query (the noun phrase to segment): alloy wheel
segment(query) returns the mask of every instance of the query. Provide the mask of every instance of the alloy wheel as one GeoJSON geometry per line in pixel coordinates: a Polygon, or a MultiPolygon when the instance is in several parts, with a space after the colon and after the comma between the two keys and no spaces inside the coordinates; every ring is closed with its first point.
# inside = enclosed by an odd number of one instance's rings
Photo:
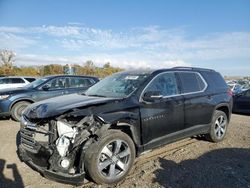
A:
{"type": "Polygon", "coordinates": [[[99,173],[105,178],[110,179],[118,178],[116,177],[120,176],[128,170],[128,167],[131,159],[130,154],[131,156],[131,151],[127,142],[126,142],[122,140],[118,139],[112,141],[103,147],[99,156],[98,163],[98,169],[99,173]]]}
{"type": "Polygon", "coordinates": [[[227,120],[223,115],[221,115],[216,119],[214,128],[215,134],[218,139],[222,138],[225,134],[226,130],[227,120]]]}

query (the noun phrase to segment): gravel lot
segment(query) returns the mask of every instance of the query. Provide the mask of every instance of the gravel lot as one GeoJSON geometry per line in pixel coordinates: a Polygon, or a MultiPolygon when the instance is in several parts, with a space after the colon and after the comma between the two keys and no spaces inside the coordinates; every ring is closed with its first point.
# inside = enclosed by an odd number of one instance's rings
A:
{"type": "MultiPolygon", "coordinates": [[[[214,187],[212,188],[221,187],[243,187],[250,188],[250,116],[233,114],[231,120],[229,129],[226,138],[223,142],[215,144],[205,141],[201,138],[192,138],[183,140],[166,146],[143,155],[136,160],[134,167],[126,179],[114,187],[173,187],[214,187]]],[[[19,129],[19,124],[13,121],[1,119],[0,122],[0,141],[1,145],[0,150],[0,187],[51,187],[55,188],[60,187],[74,187],[71,185],[61,184],[45,179],[36,172],[32,170],[18,159],[16,152],[16,135],[19,129]]],[[[106,187],[100,186],[90,182],[80,187],[106,187]]]]}

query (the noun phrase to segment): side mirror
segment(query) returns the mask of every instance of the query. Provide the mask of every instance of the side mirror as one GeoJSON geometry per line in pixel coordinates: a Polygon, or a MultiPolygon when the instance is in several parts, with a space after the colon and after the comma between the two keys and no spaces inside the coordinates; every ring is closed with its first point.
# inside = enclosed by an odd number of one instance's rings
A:
{"type": "Polygon", "coordinates": [[[46,84],[42,86],[42,90],[47,91],[51,88],[50,87],[48,84],[46,84]]]}
{"type": "Polygon", "coordinates": [[[143,96],[143,100],[152,102],[153,101],[157,100],[158,98],[158,100],[164,97],[163,96],[163,95],[160,94],[160,91],[147,91],[149,92],[145,92],[143,96]]]}

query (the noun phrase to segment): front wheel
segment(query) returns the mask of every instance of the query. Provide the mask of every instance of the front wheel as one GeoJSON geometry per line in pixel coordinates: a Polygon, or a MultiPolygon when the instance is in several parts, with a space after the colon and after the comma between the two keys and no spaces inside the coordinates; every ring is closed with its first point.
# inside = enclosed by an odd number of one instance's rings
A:
{"type": "Polygon", "coordinates": [[[212,123],[210,129],[209,133],[206,135],[207,139],[213,142],[219,142],[223,140],[226,134],[228,126],[228,119],[226,114],[222,111],[216,110],[214,114],[212,123]]]}
{"type": "Polygon", "coordinates": [[[91,178],[98,184],[113,184],[117,183],[125,177],[129,172],[133,164],[135,157],[135,149],[134,144],[130,137],[126,134],[118,130],[110,130],[101,137],[99,141],[91,145],[86,152],[85,160],[85,164],[86,170],[91,178]]]}
{"type": "Polygon", "coordinates": [[[20,121],[20,118],[22,113],[29,104],[31,104],[30,102],[24,101],[20,101],[22,102],[17,102],[16,105],[15,103],[11,109],[11,117],[16,121],[20,121]]]}

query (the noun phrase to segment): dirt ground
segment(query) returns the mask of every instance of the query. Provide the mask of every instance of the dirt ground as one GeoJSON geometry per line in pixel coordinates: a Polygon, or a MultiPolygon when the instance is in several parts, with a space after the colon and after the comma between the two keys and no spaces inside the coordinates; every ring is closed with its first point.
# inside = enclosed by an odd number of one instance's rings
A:
{"type": "MultiPolygon", "coordinates": [[[[250,188],[250,116],[233,114],[226,139],[222,142],[217,144],[208,142],[200,138],[192,138],[183,140],[166,146],[143,155],[136,160],[134,167],[124,181],[121,182],[114,187],[140,187],[144,188],[151,187],[155,188],[162,187],[176,188],[181,187],[189,188],[190,187],[207,187],[220,188],[239,187],[250,188]]],[[[44,178],[20,161],[16,153],[16,135],[19,129],[19,124],[10,120],[0,120],[0,187],[28,187],[51,187],[55,188],[68,187],[75,187],[73,186],[54,182],[44,178]]],[[[106,187],[104,186],[99,186],[93,183],[89,182],[84,185],[79,187],[106,187]]]]}

